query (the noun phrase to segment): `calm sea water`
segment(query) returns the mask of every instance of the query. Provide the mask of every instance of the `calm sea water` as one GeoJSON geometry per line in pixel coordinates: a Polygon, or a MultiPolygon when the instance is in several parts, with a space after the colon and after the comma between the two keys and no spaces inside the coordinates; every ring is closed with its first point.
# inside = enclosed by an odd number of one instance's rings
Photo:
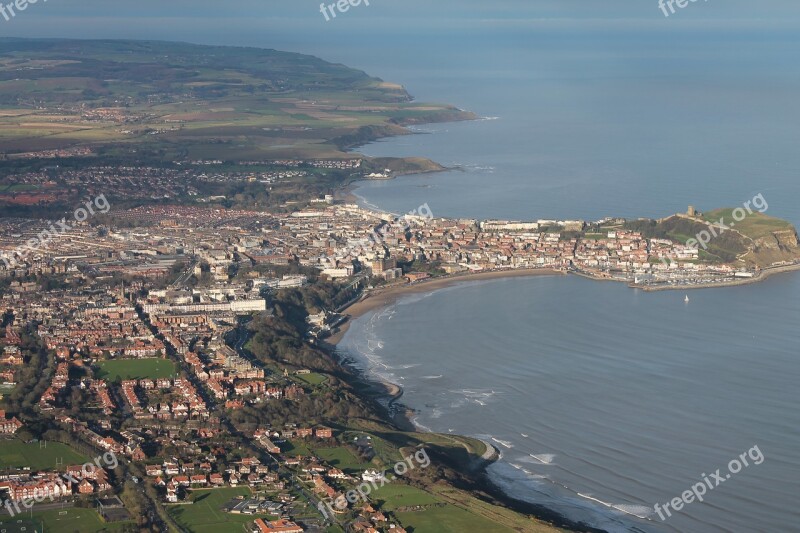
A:
{"type": "Polygon", "coordinates": [[[550,218],[581,218],[593,220],[606,216],[659,217],[686,210],[689,204],[705,209],[740,205],[761,192],[770,202],[770,213],[800,223],[800,152],[795,147],[800,121],[800,80],[794,59],[800,51],[800,44],[783,35],[704,33],[642,35],[622,32],[610,45],[606,33],[586,32],[572,45],[579,50],[548,49],[553,44],[541,36],[523,53],[513,55],[519,69],[508,65],[502,50],[495,49],[496,58],[477,50],[476,66],[421,73],[401,70],[390,78],[407,81],[408,89],[422,100],[447,101],[480,114],[485,120],[467,123],[428,125],[414,129],[421,134],[375,143],[358,151],[374,156],[427,156],[458,171],[363,183],[355,192],[368,203],[401,213],[428,202],[436,216],[525,219],[550,218]]]}
{"type": "Polygon", "coordinates": [[[390,307],[357,319],[339,348],[364,369],[405,388],[403,402],[417,410],[416,424],[429,430],[478,436],[491,441],[502,453],[502,460],[489,468],[493,480],[514,496],[553,507],[569,516],[612,531],[749,532],[796,531],[799,517],[796,501],[800,464],[799,359],[800,276],[786,274],[758,285],[692,292],[689,304],[679,292],[644,293],[616,283],[595,282],[575,277],[520,278],[463,284],[422,296],[414,294],[390,307]],[[654,503],[666,503],[720,467],[725,474],[729,462],[756,445],[765,458],[761,465],[752,464],[706,495],[705,503],[692,503],[663,523],[653,512],[654,503]]]}
{"type": "MultiPolygon", "coordinates": [[[[514,496],[551,506],[572,518],[614,531],[747,532],[797,531],[800,517],[796,502],[800,463],[800,417],[796,408],[800,390],[800,275],[788,274],[754,286],[693,292],[687,306],[682,292],[642,293],[621,285],[558,277],[471,283],[409,299],[356,320],[340,348],[366,369],[405,387],[404,402],[418,411],[417,424],[431,430],[491,438],[504,457],[489,469],[493,480],[514,496]],[[762,465],[752,465],[663,523],[652,511],[686,490],[755,445],[766,457],[762,465]]],[[[662,216],[696,205],[702,209],[739,205],[760,193],[769,201],[769,213],[800,224],[800,153],[794,146],[800,132],[796,33],[740,27],[649,32],[630,29],[478,35],[473,44],[463,41],[459,53],[443,46],[418,69],[377,65],[370,71],[404,84],[421,99],[452,102],[487,118],[476,122],[421,126],[418,135],[373,143],[360,151],[377,156],[421,155],[460,169],[450,172],[362,184],[355,192],[368,205],[403,213],[427,202],[436,216],[521,219],[662,216]]]]}

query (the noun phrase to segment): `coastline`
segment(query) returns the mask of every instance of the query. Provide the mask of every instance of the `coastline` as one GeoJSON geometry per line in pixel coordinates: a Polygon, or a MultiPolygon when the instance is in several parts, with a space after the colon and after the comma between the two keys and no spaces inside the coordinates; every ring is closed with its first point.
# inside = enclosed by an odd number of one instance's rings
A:
{"type": "MultiPolygon", "coordinates": [[[[334,335],[324,340],[330,354],[339,364],[343,364],[338,346],[346,335],[353,321],[369,312],[389,306],[408,295],[429,293],[461,283],[484,280],[543,275],[563,275],[574,274],[595,281],[608,281],[625,282],[630,288],[641,289],[646,292],[729,287],[758,283],[776,274],[800,270],[800,263],[778,267],[765,268],[752,278],[733,279],[725,282],[658,286],[636,285],[625,279],[615,279],[610,276],[596,276],[586,272],[546,269],[511,269],[451,275],[410,284],[404,283],[376,289],[339,309],[346,318],[334,335]]],[[[486,440],[478,439],[486,446],[485,452],[478,460],[474,480],[477,486],[498,503],[512,510],[529,515],[558,527],[570,530],[601,533],[605,531],[582,522],[578,523],[549,507],[519,499],[493,482],[489,475],[488,467],[502,458],[499,449],[486,440]]],[[[358,382],[365,387],[365,392],[374,399],[384,400],[389,420],[405,431],[421,433],[426,432],[414,424],[415,411],[400,403],[404,391],[401,386],[375,377],[360,369],[347,365],[357,378],[358,382]]],[[[358,179],[345,184],[334,191],[335,198],[362,205],[362,199],[353,193],[360,183],[371,179],[358,179]]],[[[389,180],[421,172],[400,172],[385,179],[389,180]]],[[[439,170],[429,170],[422,173],[442,172],[453,169],[444,168],[439,170]]]]}
{"type": "Polygon", "coordinates": [[[432,292],[459,283],[487,280],[521,277],[542,276],[565,275],[565,273],[554,269],[508,269],[489,271],[457,274],[434,278],[410,284],[406,283],[375,289],[357,301],[340,310],[347,318],[336,333],[324,341],[328,344],[335,347],[342,341],[353,320],[371,311],[388,306],[407,295],[432,292]]]}
{"type": "MultiPolygon", "coordinates": [[[[404,283],[376,289],[356,301],[349,303],[338,311],[346,317],[336,333],[319,343],[338,363],[348,367],[366,393],[377,399],[385,400],[388,414],[393,423],[407,431],[420,431],[413,421],[414,411],[398,402],[405,392],[400,385],[384,380],[380,380],[368,375],[360,369],[345,363],[337,353],[339,343],[342,341],[354,320],[372,311],[389,306],[407,295],[430,293],[456,284],[489,280],[522,277],[567,275],[563,272],[551,269],[516,269],[469,273],[461,273],[422,281],[411,284],[404,283]]],[[[493,445],[486,443],[493,449],[492,459],[485,463],[490,464],[499,457],[499,452],[493,445]]]]}
{"type": "MultiPolygon", "coordinates": [[[[405,392],[401,386],[369,375],[362,369],[343,360],[337,348],[346,334],[352,321],[372,311],[391,305],[407,295],[429,293],[458,284],[497,279],[546,276],[567,276],[567,272],[551,269],[507,269],[493,271],[457,274],[409,284],[396,285],[374,290],[364,297],[348,304],[341,311],[348,318],[334,335],[320,342],[320,346],[339,364],[347,369],[359,391],[374,400],[385,409],[388,420],[403,431],[426,433],[413,423],[415,411],[399,402],[405,392]]],[[[479,489],[498,503],[512,510],[532,517],[561,530],[595,533],[607,533],[607,531],[573,521],[551,508],[519,499],[508,493],[490,479],[487,468],[501,458],[501,452],[495,445],[484,439],[475,437],[487,447],[473,467],[475,473],[474,482],[479,489]]]]}

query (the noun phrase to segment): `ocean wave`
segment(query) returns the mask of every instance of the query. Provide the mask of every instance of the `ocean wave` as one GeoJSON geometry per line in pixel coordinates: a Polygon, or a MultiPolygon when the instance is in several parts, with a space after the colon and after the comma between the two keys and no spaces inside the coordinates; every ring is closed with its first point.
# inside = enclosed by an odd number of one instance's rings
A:
{"type": "Polygon", "coordinates": [[[457,166],[461,168],[461,169],[478,172],[494,173],[496,171],[496,167],[492,166],[472,164],[463,164],[457,166]]]}
{"type": "Polygon", "coordinates": [[[383,341],[379,340],[368,340],[368,348],[371,350],[379,350],[384,348],[384,344],[383,341]]]}
{"type": "Polygon", "coordinates": [[[491,436],[491,440],[502,445],[503,446],[509,449],[515,448],[514,447],[514,446],[511,442],[501,440],[491,436]]]}
{"type": "Polygon", "coordinates": [[[448,390],[449,393],[462,395],[467,401],[483,406],[486,406],[493,398],[498,393],[493,390],[478,390],[462,389],[460,390],[448,390]]]}
{"type": "Polygon", "coordinates": [[[611,533],[628,533],[642,530],[623,516],[625,515],[634,516],[641,519],[648,520],[645,506],[622,503],[610,504],[588,494],[583,494],[552,478],[535,474],[528,474],[524,467],[524,458],[514,458],[514,466],[507,461],[494,463],[490,468],[490,474],[493,481],[505,492],[524,501],[529,501],[543,504],[583,522],[611,533]]]}
{"type": "Polygon", "coordinates": [[[417,303],[430,297],[435,293],[433,292],[425,292],[421,293],[415,293],[407,295],[398,301],[395,305],[407,305],[417,303]]]}
{"type": "Polygon", "coordinates": [[[464,405],[468,403],[468,400],[464,398],[460,398],[451,403],[450,406],[451,408],[455,409],[463,407],[464,405]]]}
{"type": "Polygon", "coordinates": [[[652,511],[647,507],[639,505],[625,504],[612,504],[582,493],[577,493],[577,495],[583,498],[599,503],[604,506],[641,519],[649,520],[648,516],[652,514],[652,511]],[[633,511],[636,511],[644,515],[637,514],[633,511]]]}
{"type": "Polygon", "coordinates": [[[358,199],[358,203],[362,206],[373,210],[380,211],[380,207],[368,201],[364,196],[359,194],[355,191],[352,191],[352,194],[358,199]]]}
{"type": "Polygon", "coordinates": [[[625,513],[643,519],[650,520],[652,519],[648,518],[654,514],[654,509],[643,505],[627,504],[618,504],[613,507],[625,513]]]}
{"type": "Polygon", "coordinates": [[[552,464],[553,461],[556,456],[555,454],[540,454],[538,455],[530,454],[530,456],[536,459],[542,463],[543,464],[552,464]]]}
{"type": "Polygon", "coordinates": [[[411,420],[412,424],[419,429],[425,432],[432,433],[433,431],[430,427],[426,426],[419,422],[419,417],[413,417],[411,420]]]}
{"type": "Polygon", "coordinates": [[[421,366],[421,363],[414,363],[410,364],[392,365],[387,365],[385,368],[388,370],[405,370],[421,366]]]}
{"type": "Polygon", "coordinates": [[[546,465],[552,465],[554,460],[556,456],[555,454],[534,454],[530,453],[528,457],[522,460],[527,459],[527,462],[534,462],[530,460],[531,458],[537,461],[541,464],[546,465]]]}

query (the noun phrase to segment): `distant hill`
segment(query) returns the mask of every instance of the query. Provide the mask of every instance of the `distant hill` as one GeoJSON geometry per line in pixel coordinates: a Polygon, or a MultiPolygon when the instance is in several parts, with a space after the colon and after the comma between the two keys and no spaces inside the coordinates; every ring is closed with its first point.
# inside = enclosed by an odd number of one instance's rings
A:
{"type": "MultiPolygon", "coordinates": [[[[15,105],[17,97],[39,97],[44,104],[51,105],[72,102],[94,102],[111,105],[116,102],[106,100],[110,97],[131,97],[135,100],[149,95],[215,97],[255,94],[259,92],[317,90],[351,90],[369,87],[382,80],[370,77],[364,72],[307,55],[259,48],[208,46],[171,42],[118,40],[0,39],[0,82],[22,79],[57,82],[33,84],[25,94],[0,91],[0,105],[15,105]]],[[[379,91],[387,101],[409,100],[408,94],[401,88],[379,91]]]]}

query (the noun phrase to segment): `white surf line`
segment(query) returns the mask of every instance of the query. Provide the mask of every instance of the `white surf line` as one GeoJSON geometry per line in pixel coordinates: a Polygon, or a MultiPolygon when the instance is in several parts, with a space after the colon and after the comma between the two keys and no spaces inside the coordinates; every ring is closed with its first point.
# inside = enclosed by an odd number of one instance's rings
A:
{"type": "Polygon", "coordinates": [[[491,440],[500,444],[509,449],[511,449],[513,448],[513,444],[508,443],[508,442],[497,439],[495,437],[491,437],[491,440]]]}
{"type": "Polygon", "coordinates": [[[596,502],[602,505],[619,511],[626,514],[642,519],[650,521],[652,520],[646,516],[641,516],[618,507],[617,505],[607,503],[600,500],[596,498],[577,492],[576,494],[582,497],[596,502]]]}

